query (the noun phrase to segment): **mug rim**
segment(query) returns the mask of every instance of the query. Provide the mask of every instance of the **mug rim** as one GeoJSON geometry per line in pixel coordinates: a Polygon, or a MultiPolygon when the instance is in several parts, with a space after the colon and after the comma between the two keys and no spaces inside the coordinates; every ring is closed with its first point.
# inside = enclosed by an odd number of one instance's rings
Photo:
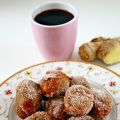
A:
{"type": "MultiPolygon", "coordinates": [[[[63,2],[57,1],[48,1],[50,2],[45,2],[40,5],[39,5],[32,9],[31,21],[35,24],[42,27],[51,28],[55,28],[65,26],[75,21],[78,17],[78,9],[77,11],[76,6],[75,8],[72,4],[65,2],[61,1],[63,2]],[[34,20],[35,16],[33,19],[33,17],[35,10],[39,9],[40,7],[49,5],[50,4],[59,4],[68,6],[72,8],[73,10],[74,8],[75,13],[72,13],[74,16],[71,20],[65,23],[57,25],[46,25],[38,23],[34,20]]],[[[71,13],[68,9],[67,11],[71,13]]],[[[37,15],[36,13],[35,17],[37,15]]],[[[65,10],[64,8],[63,10],[65,10]]],[[[49,10],[49,9],[48,8],[48,10],[49,10]]]]}

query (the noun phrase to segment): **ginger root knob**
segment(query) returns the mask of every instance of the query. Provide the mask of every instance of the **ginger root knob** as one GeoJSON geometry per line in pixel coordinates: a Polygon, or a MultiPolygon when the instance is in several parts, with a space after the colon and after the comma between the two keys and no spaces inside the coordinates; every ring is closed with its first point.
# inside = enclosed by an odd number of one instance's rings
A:
{"type": "Polygon", "coordinates": [[[80,56],[82,60],[87,61],[92,61],[96,59],[97,57],[96,53],[101,44],[105,41],[109,39],[106,39],[102,37],[97,37],[99,38],[95,38],[90,41],[92,42],[86,43],[85,43],[79,47],[79,56],[80,56]]]}
{"type": "Polygon", "coordinates": [[[104,62],[104,63],[109,64],[114,64],[120,62],[120,38],[111,38],[97,37],[99,38],[95,38],[91,40],[91,41],[80,46],[79,51],[79,56],[80,56],[82,60],[87,61],[92,61],[96,59],[97,58],[98,58],[104,62]]]}

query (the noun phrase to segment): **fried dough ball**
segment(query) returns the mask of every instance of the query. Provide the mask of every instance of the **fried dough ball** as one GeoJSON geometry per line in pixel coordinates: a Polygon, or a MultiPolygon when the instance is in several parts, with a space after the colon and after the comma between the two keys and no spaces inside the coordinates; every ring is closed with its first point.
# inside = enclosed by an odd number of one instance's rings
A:
{"type": "Polygon", "coordinates": [[[33,114],[25,119],[23,120],[51,120],[50,116],[45,112],[37,112],[33,114]]]}
{"type": "Polygon", "coordinates": [[[69,87],[66,92],[64,98],[65,112],[66,112],[71,115],[77,116],[78,115],[82,116],[89,113],[89,112],[92,108],[93,107],[93,103],[94,99],[93,92],[92,90],[85,87],[86,86],[78,85],[74,85],[70,87],[69,87]]]}
{"type": "Polygon", "coordinates": [[[44,96],[49,97],[59,97],[63,95],[64,95],[65,91],[68,89],[70,81],[69,83],[69,77],[64,73],[60,71],[48,71],[40,82],[41,88],[44,96]]]}
{"type": "Polygon", "coordinates": [[[15,102],[15,110],[17,114],[20,118],[25,119],[27,116],[27,114],[21,109],[16,101],[15,102]]]}
{"type": "Polygon", "coordinates": [[[93,118],[87,115],[79,117],[72,117],[67,120],[95,120],[93,118]]]}
{"type": "Polygon", "coordinates": [[[52,119],[57,120],[66,120],[68,116],[64,111],[64,103],[63,98],[53,98],[55,99],[50,99],[47,101],[46,101],[45,105],[45,109],[47,113],[51,116],[52,119]]]}
{"type": "Polygon", "coordinates": [[[112,101],[111,96],[103,91],[96,89],[92,90],[95,92],[93,92],[94,96],[94,102],[93,107],[90,113],[95,117],[93,118],[96,118],[100,120],[104,120],[107,115],[112,111],[112,101]]]}
{"type": "MultiPolygon", "coordinates": [[[[23,80],[22,83],[21,81],[17,87],[16,92],[16,103],[17,101],[19,108],[20,106],[20,110],[21,110],[28,116],[38,111],[40,108],[42,100],[40,86],[36,83],[30,80],[23,80]]],[[[21,117],[20,115],[19,117],[21,117]]]]}
{"type": "Polygon", "coordinates": [[[96,120],[108,120],[107,116],[105,117],[96,117],[98,116],[90,115],[96,120]]]}
{"type": "Polygon", "coordinates": [[[89,84],[86,79],[87,78],[85,78],[82,76],[72,76],[70,81],[71,85],[70,83],[71,87],[73,85],[82,85],[90,89],[91,89],[90,85],[89,84]]]}

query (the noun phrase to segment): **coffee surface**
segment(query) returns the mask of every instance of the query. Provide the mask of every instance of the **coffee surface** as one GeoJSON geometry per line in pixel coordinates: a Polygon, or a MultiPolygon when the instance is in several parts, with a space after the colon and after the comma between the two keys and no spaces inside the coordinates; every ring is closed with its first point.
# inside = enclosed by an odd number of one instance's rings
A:
{"type": "Polygon", "coordinates": [[[68,22],[73,19],[74,16],[72,16],[74,15],[69,12],[64,10],[58,9],[49,9],[51,10],[47,10],[42,12],[37,15],[36,16],[34,19],[36,22],[40,24],[52,26],[57,25],[63,24],[67,22],[68,22]]]}

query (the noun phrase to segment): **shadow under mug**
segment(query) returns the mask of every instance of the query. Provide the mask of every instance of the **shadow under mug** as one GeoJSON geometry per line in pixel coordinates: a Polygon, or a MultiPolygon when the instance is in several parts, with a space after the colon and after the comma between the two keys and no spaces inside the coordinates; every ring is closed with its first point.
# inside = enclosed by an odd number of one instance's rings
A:
{"type": "Polygon", "coordinates": [[[32,20],[31,18],[33,34],[37,45],[40,51],[40,52],[46,60],[64,60],[69,59],[72,54],[75,44],[77,31],[78,15],[78,13],[75,7],[74,8],[71,4],[62,2],[50,2],[42,4],[34,9],[33,8],[32,15],[32,20]],[[40,24],[38,23],[34,20],[35,16],[44,11],[48,10],[50,9],[60,9],[65,10],[73,14],[73,19],[72,19],[66,23],[58,25],[51,26],[45,25],[40,24]]]}

